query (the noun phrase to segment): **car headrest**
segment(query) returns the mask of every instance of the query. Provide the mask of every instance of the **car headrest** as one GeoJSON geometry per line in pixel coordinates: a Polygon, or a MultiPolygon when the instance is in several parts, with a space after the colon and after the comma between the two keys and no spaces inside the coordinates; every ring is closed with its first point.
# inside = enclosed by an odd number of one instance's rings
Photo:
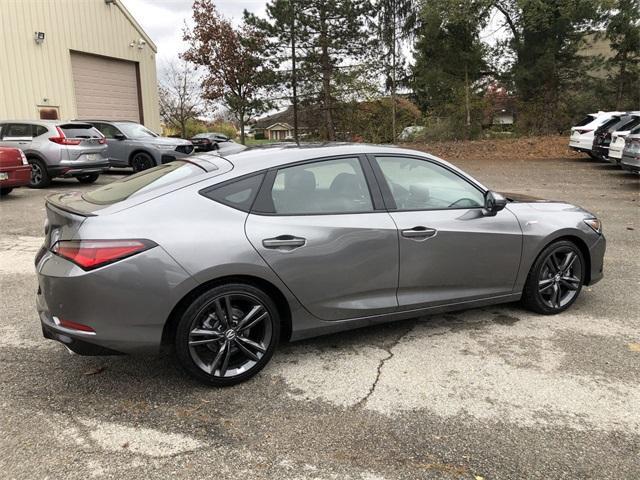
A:
{"type": "Polygon", "coordinates": [[[410,193],[410,199],[414,202],[427,202],[430,198],[430,192],[428,187],[424,185],[418,184],[410,185],[409,191],[410,193]]]}
{"type": "Polygon", "coordinates": [[[313,192],[316,188],[316,180],[315,176],[312,172],[305,170],[294,169],[291,171],[285,173],[285,190],[292,191],[298,191],[313,192]]]}
{"type": "Polygon", "coordinates": [[[361,193],[361,186],[355,174],[343,172],[337,175],[332,182],[330,186],[330,191],[334,193],[345,195],[349,194],[356,195],[361,193]]]}

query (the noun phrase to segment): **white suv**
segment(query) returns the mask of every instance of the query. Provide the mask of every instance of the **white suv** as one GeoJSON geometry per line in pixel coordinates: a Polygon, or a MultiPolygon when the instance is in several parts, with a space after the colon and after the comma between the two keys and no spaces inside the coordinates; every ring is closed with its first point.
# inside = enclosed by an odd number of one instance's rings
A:
{"type": "Polygon", "coordinates": [[[596,113],[590,114],[571,128],[571,134],[569,143],[569,147],[573,150],[586,153],[592,156],[592,149],[594,138],[594,131],[615,115],[621,112],[605,112],[601,111],[596,113]]]}

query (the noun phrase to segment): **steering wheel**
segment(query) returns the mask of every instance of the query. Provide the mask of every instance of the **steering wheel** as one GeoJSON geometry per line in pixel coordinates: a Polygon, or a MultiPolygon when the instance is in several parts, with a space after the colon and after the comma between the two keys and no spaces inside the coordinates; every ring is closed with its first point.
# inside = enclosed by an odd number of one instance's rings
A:
{"type": "Polygon", "coordinates": [[[459,199],[448,205],[448,209],[449,208],[453,207],[460,203],[464,201],[467,201],[472,205],[468,208],[472,208],[475,204],[476,203],[474,200],[467,197],[466,197],[459,199]]]}

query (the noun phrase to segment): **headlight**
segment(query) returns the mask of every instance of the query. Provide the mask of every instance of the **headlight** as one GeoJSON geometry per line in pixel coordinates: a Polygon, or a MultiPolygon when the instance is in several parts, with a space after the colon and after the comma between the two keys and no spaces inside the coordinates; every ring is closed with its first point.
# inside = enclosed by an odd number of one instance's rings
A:
{"type": "Polygon", "coordinates": [[[157,148],[160,150],[176,150],[174,149],[178,146],[174,145],[156,145],[156,149],[157,148]]]}
{"type": "Polygon", "coordinates": [[[600,234],[602,233],[602,224],[600,220],[596,218],[592,218],[590,219],[585,219],[584,222],[597,233],[600,234]]]}

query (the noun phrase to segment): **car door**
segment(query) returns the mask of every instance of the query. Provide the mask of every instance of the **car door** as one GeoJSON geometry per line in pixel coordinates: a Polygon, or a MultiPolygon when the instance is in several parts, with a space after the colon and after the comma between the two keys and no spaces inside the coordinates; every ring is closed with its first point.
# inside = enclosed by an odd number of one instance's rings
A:
{"type": "Polygon", "coordinates": [[[5,124],[2,130],[2,137],[0,145],[7,147],[19,148],[24,151],[30,148],[33,137],[33,125],[25,123],[11,123],[5,124]]]}
{"type": "Polygon", "coordinates": [[[94,125],[106,138],[108,149],[106,153],[112,166],[128,166],[128,157],[129,149],[126,143],[126,140],[116,139],[115,135],[123,133],[113,125],[105,123],[94,123],[94,125]]]}
{"type": "Polygon", "coordinates": [[[400,261],[399,274],[398,301],[401,309],[417,308],[506,295],[512,292],[518,271],[522,245],[522,233],[515,215],[506,208],[492,217],[484,214],[484,193],[481,188],[459,173],[436,161],[421,157],[385,155],[372,157],[372,164],[391,215],[398,228],[400,261]]]}
{"type": "Polygon", "coordinates": [[[256,250],[310,313],[323,320],[339,320],[397,311],[396,293],[398,277],[398,240],[395,224],[385,209],[371,169],[364,157],[350,156],[317,160],[269,171],[246,223],[246,235],[256,250]]]}

